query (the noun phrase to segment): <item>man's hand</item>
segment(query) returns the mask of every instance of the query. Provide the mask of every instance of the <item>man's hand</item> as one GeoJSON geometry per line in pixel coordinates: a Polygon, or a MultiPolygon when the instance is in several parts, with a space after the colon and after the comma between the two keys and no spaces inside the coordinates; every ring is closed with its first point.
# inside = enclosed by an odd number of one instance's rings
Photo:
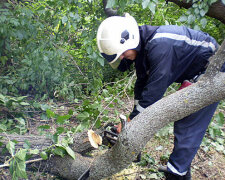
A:
{"type": "MultiPolygon", "coordinates": [[[[119,125],[115,125],[115,126],[117,129],[117,134],[119,134],[122,130],[122,123],[117,124],[119,125]]],[[[127,122],[130,122],[131,121],[129,117],[128,116],[127,122]]]]}

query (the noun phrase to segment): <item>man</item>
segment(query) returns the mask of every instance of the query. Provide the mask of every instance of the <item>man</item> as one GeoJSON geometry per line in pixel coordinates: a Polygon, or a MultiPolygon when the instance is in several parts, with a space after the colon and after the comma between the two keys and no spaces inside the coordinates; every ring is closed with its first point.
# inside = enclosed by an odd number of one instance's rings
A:
{"type": "MultiPolygon", "coordinates": [[[[135,116],[146,108],[162,98],[167,88],[174,82],[183,83],[182,88],[190,84],[188,80],[192,80],[202,74],[203,74],[207,67],[209,57],[213,55],[219,47],[214,38],[205,33],[184,27],[176,26],[152,26],[146,25],[142,26],[138,26],[134,18],[127,13],[124,17],[115,16],[110,17],[103,21],[99,27],[97,35],[97,41],[98,47],[102,55],[109,63],[113,68],[117,68],[121,71],[125,71],[130,68],[131,64],[135,64],[137,79],[134,90],[135,97],[135,106],[129,117],[132,120],[135,116]]],[[[174,123],[174,148],[171,154],[166,168],[161,168],[165,173],[166,179],[170,180],[175,179],[191,179],[190,170],[191,163],[201,143],[206,130],[215,111],[218,104],[217,102],[191,115],[174,123]]],[[[223,65],[223,70],[225,69],[225,65],[223,65]]]]}

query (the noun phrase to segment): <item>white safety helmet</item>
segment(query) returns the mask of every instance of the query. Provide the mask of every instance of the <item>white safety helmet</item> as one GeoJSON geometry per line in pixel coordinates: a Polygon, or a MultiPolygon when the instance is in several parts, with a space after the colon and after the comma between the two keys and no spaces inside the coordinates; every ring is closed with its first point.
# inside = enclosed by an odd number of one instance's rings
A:
{"type": "Polygon", "coordinates": [[[97,36],[97,44],[101,54],[109,63],[114,69],[118,67],[120,63],[121,62],[119,58],[121,54],[125,52],[127,50],[136,48],[138,46],[140,38],[138,25],[135,19],[127,13],[126,12],[125,17],[117,16],[113,16],[106,19],[101,23],[98,29],[97,36]]]}

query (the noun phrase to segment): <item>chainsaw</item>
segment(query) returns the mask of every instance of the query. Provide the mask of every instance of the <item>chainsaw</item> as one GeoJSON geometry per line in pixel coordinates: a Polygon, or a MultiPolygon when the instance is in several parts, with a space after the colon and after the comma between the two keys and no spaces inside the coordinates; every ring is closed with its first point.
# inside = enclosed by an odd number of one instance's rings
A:
{"type": "MultiPolygon", "coordinates": [[[[118,138],[118,136],[117,127],[112,123],[108,123],[104,128],[102,136],[102,144],[103,144],[109,147],[110,148],[115,144],[118,138]]],[[[126,121],[126,117],[124,115],[120,115],[120,119],[122,126],[122,128],[124,128],[126,121]]]]}

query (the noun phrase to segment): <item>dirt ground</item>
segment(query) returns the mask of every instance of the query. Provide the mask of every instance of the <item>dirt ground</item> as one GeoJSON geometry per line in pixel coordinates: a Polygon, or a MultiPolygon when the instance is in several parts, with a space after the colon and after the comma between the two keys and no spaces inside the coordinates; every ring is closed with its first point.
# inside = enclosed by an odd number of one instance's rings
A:
{"type": "MultiPolygon", "coordinates": [[[[128,168],[121,172],[105,180],[138,180],[165,179],[163,173],[159,173],[157,170],[160,165],[165,165],[171,151],[173,147],[173,134],[171,133],[165,138],[161,138],[157,136],[151,139],[142,152],[142,158],[144,154],[147,163],[144,167],[139,164],[132,163],[128,168]]],[[[202,146],[199,150],[192,163],[192,180],[225,180],[225,155],[210,147],[206,153],[203,148],[202,146]]],[[[40,116],[36,116],[34,119],[30,119],[28,124],[29,130],[29,134],[38,134],[37,129],[38,126],[46,124],[52,125],[52,121],[41,120],[40,116]]],[[[28,172],[28,179],[45,180],[49,180],[58,179],[58,178],[48,174],[44,174],[35,172],[28,172]]],[[[0,180],[11,180],[8,169],[0,169],[0,180]]],[[[128,113],[129,109],[131,109],[132,105],[131,103],[126,103],[127,107],[121,109],[121,113],[124,114],[128,113]]],[[[70,125],[76,125],[76,120],[73,118],[70,125]]],[[[69,108],[65,108],[58,110],[63,113],[69,108]]]]}
{"type": "MultiPolygon", "coordinates": [[[[147,153],[151,155],[155,160],[156,164],[146,167],[141,167],[133,163],[129,168],[113,176],[110,180],[137,180],[144,179],[148,180],[155,179],[165,179],[165,178],[162,173],[156,173],[157,169],[160,165],[164,165],[167,163],[162,160],[160,160],[162,156],[163,156],[169,152],[171,152],[173,146],[172,142],[173,137],[171,135],[169,142],[165,143],[159,144],[160,141],[156,138],[153,138],[146,146],[142,153],[147,153]],[[150,176],[153,174],[158,174],[155,176],[150,176]],[[163,147],[164,148],[159,148],[159,147],[163,147]]],[[[201,148],[200,148],[192,163],[191,169],[192,179],[195,180],[225,180],[225,156],[214,149],[210,149],[207,153],[201,148]]]]}

